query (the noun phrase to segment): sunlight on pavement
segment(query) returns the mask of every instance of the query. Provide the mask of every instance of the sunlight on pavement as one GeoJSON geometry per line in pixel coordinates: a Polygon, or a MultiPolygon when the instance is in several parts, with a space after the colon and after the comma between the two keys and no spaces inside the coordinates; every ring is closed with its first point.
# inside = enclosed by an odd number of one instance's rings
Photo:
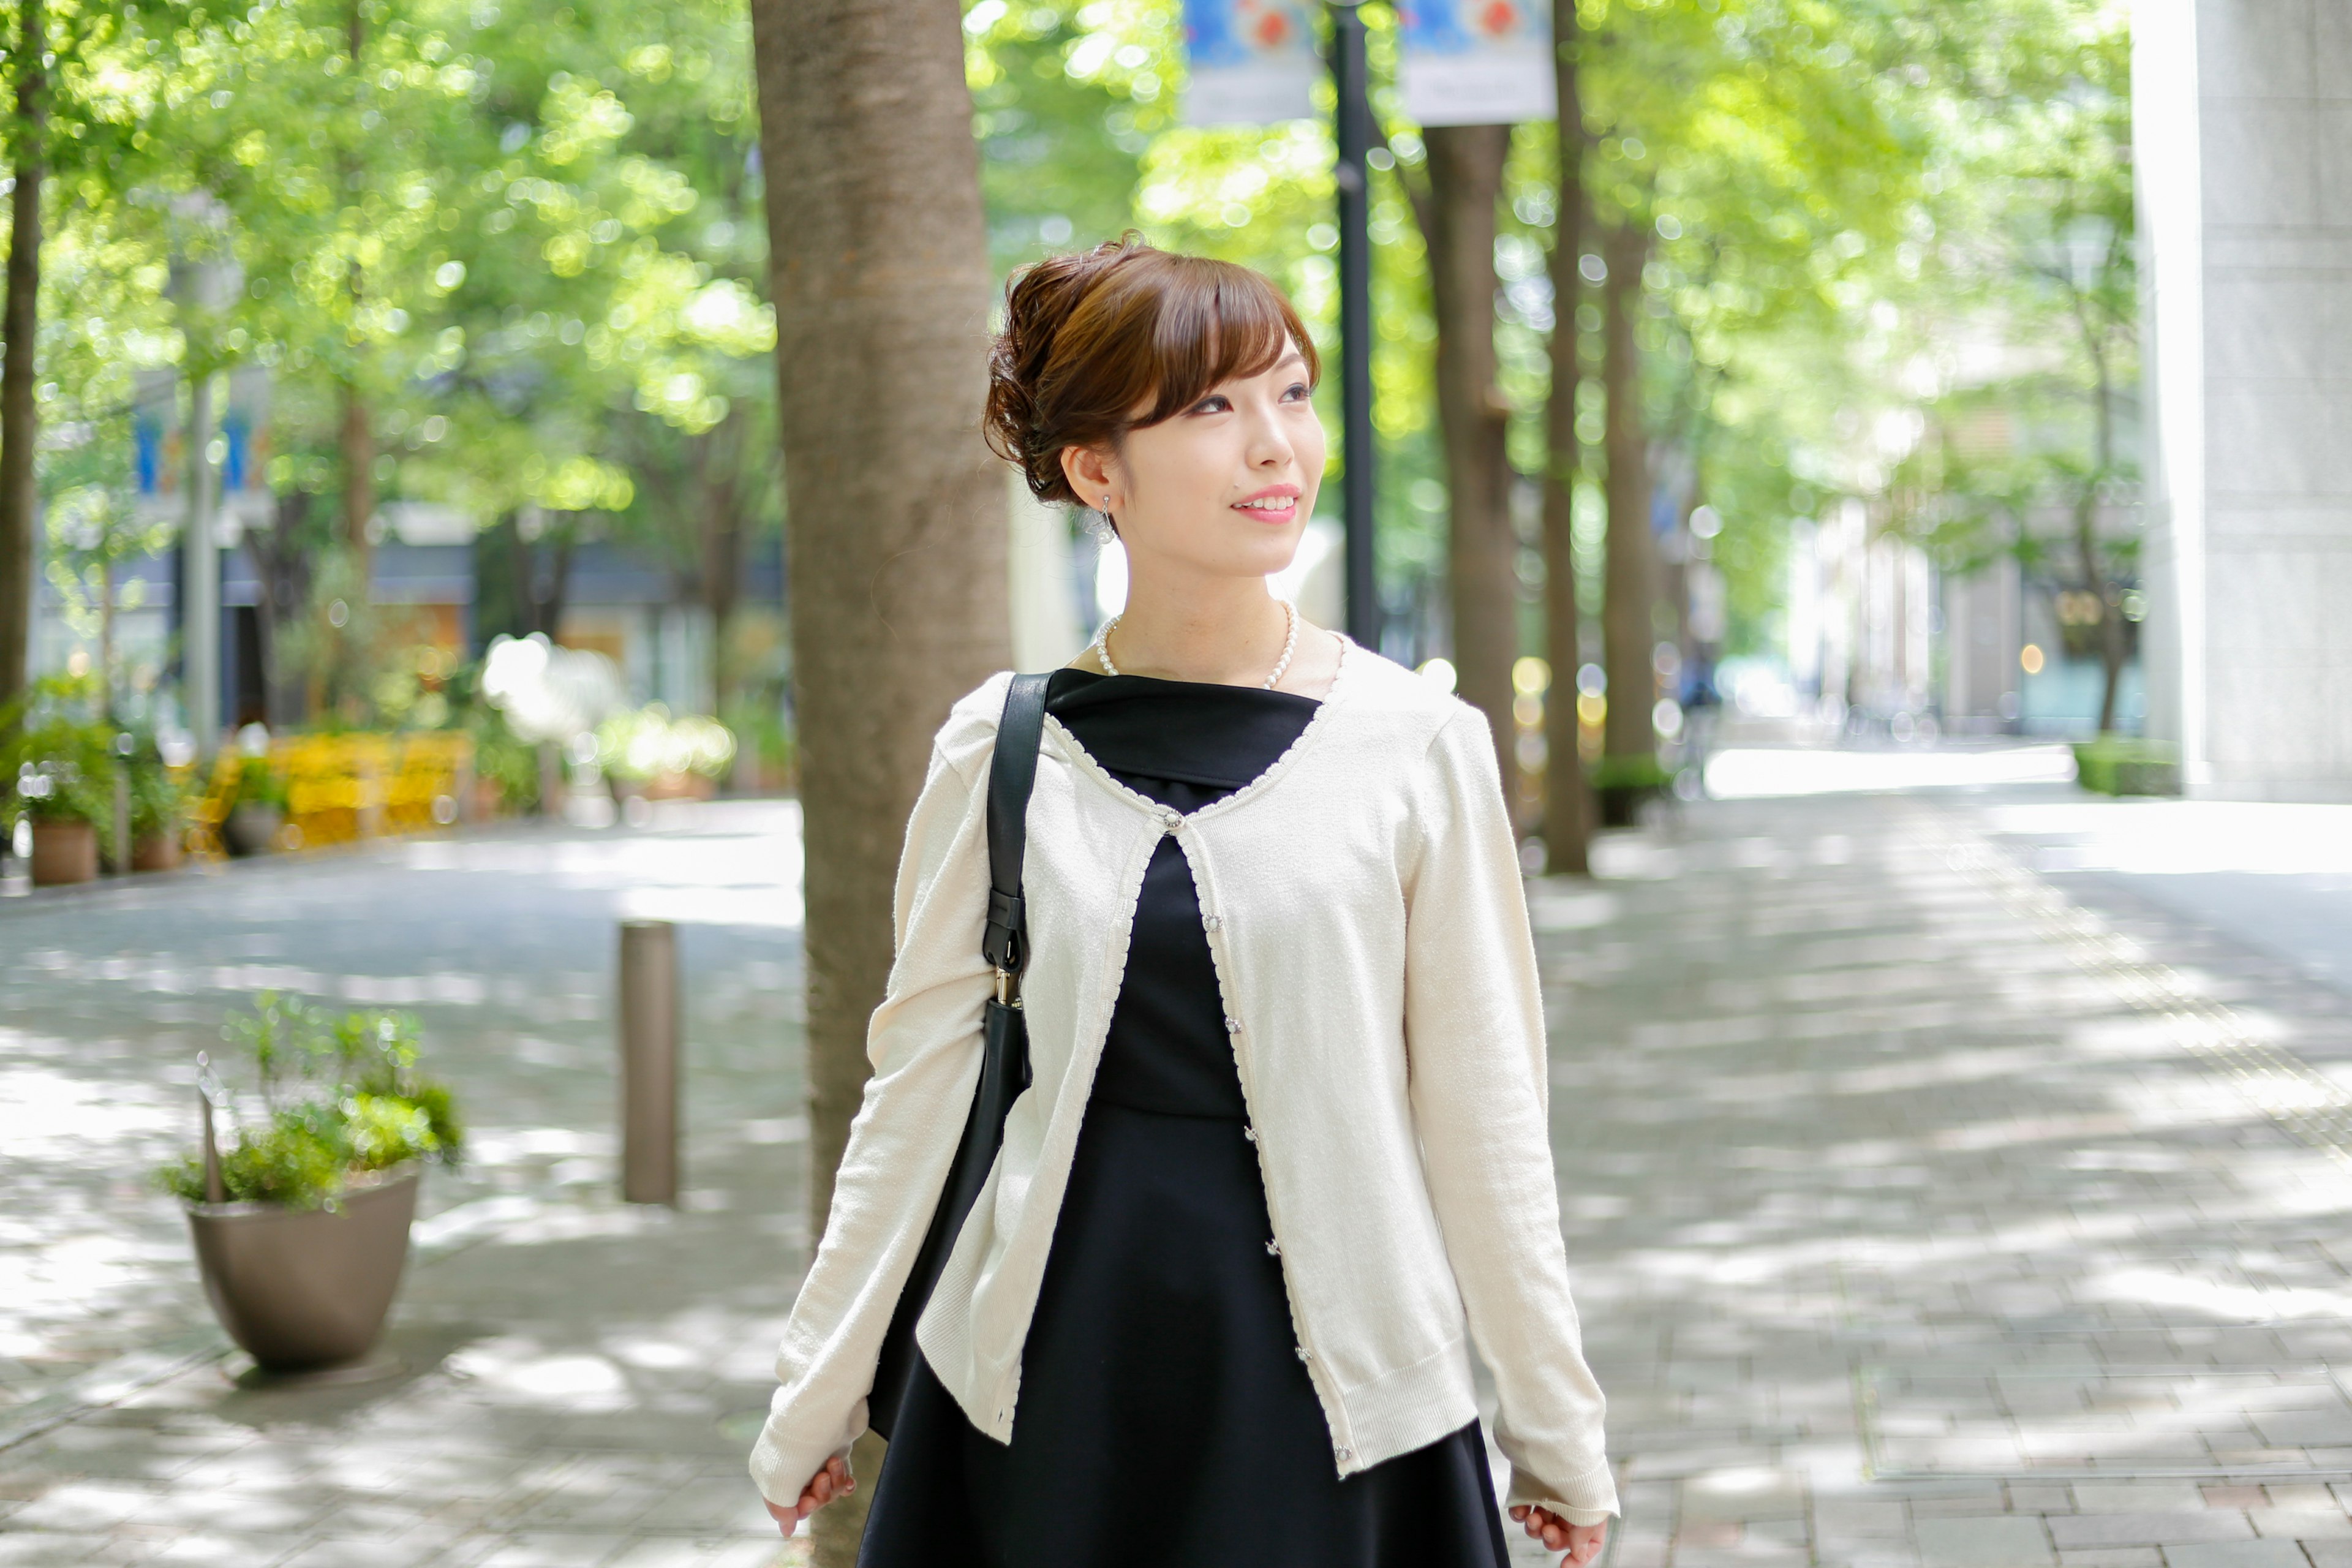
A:
{"type": "Polygon", "coordinates": [[[1750,799],[1840,793],[2067,783],[2075,776],[2072,753],[2062,744],[2041,744],[1979,750],[1862,751],[1739,748],[1719,751],[1706,762],[1706,793],[1720,800],[1750,799]]]}

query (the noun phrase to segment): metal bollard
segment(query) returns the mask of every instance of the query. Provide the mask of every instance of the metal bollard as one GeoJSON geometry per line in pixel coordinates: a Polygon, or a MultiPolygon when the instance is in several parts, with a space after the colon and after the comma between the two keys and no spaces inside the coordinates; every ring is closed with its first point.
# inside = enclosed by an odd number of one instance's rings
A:
{"type": "Polygon", "coordinates": [[[676,1205],[678,1189],[678,1056],[680,1041],[680,990],[675,925],[665,921],[624,921],[620,927],[618,997],[621,1054],[622,1194],[625,1202],[676,1205]]]}
{"type": "Polygon", "coordinates": [[[113,771],[113,843],[112,871],[117,875],[127,875],[132,870],[131,805],[129,765],[125,763],[117,764],[113,771]]]}

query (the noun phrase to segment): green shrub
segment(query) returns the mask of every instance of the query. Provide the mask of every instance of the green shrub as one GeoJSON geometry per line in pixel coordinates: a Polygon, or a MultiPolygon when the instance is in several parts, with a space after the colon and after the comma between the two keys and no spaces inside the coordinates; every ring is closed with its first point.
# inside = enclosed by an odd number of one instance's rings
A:
{"type": "Polygon", "coordinates": [[[26,697],[0,710],[0,828],[13,829],[16,820],[90,822],[109,837],[113,818],[114,727],[105,721],[95,680],[58,677],[37,681],[26,697]]]}
{"type": "Polygon", "coordinates": [[[1663,790],[1672,787],[1675,772],[1664,766],[1654,755],[1604,755],[1595,760],[1586,770],[1592,788],[1599,789],[1624,788],[1663,790]]]}
{"type": "MultiPolygon", "coordinates": [[[[418,1073],[417,1023],[406,1014],[354,1011],[340,1016],[269,991],[257,994],[249,1012],[232,1015],[223,1027],[223,1037],[243,1049],[261,1104],[254,1125],[240,1122],[220,1162],[227,1198],[304,1209],[333,1206],[351,1177],[430,1157],[455,1163],[465,1140],[448,1086],[418,1073]]],[[[155,1179],[164,1190],[191,1202],[205,1201],[204,1165],[201,1152],[159,1169],[155,1179]]]]}
{"type": "Polygon", "coordinates": [[[268,756],[264,754],[241,756],[229,805],[232,809],[241,806],[256,806],[284,812],[288,807],[289,793],[287,783],[268,756]]]}
{"type": "Polygon", "coordinates": [[[2072,749],[2076,762],[2078,784],[2089,791],[2113,795],[2176,795],[2180,792],[2177,759],[2168,746],[2141,739],[2104,732],[2092,742],[2076,743],[2072,749]]]}
{"type": "Polygon", "coordinates": [[[492,781],[507,807],[521,813],[535,809],[539,804],[540,774],[538,749],[514,734],[501,711],[486,701],[474,703],[466,710],[462,727],[473,737],[476,776],[492,781]]]}
{"type": "Polygon", "coordinates": [[[194,794],[187,784],[175,779],[150,742],[144,742],[131,758],[131,824],[134,838],[175,836],[184,825],[194,794]]]}

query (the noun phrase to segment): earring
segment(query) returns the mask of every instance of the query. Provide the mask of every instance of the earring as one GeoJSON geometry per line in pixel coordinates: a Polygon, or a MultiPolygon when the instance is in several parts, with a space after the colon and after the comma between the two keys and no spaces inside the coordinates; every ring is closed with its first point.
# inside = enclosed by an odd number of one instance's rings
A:
{"type": "Polygon", "coordinates": [[[1087,513],[1084,520],[1084,528],[1097,542],[1106,544],[1117,536],[1110,519],[1111,496],[1105,494],[1101,499],[1101,507],[1087,513]]]}

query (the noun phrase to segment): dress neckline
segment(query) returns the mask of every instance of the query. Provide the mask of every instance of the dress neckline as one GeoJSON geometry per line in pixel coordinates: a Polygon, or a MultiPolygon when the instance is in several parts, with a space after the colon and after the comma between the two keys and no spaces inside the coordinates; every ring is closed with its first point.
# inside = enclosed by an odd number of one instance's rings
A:
{"type": "Polygon", "coordinates": [[[1062,683],[1090,694],[1114,683],[1122,694],[1142,699],[1183,694],[1208,704],[1221,704],[1226,695],[1235,700],[1231,708],[1294,713],[1305,709],[1303,726],[1263,770],[1231,793],[1190,813],[1179,812],[1130,787],[1097,759],[1054,710],[1050,690],[1045,726],[1086,774],[1139,811],[1166,819],[1193,820],[1232,810],[1270,788],[1308,746],[1349,689],[1360,649],[1342,632],[1339,667],[1322,699],[1261,689],[1126,675],[1114,677],[1066,666],[1053,676],[1078,678],[1062,683]]]}

